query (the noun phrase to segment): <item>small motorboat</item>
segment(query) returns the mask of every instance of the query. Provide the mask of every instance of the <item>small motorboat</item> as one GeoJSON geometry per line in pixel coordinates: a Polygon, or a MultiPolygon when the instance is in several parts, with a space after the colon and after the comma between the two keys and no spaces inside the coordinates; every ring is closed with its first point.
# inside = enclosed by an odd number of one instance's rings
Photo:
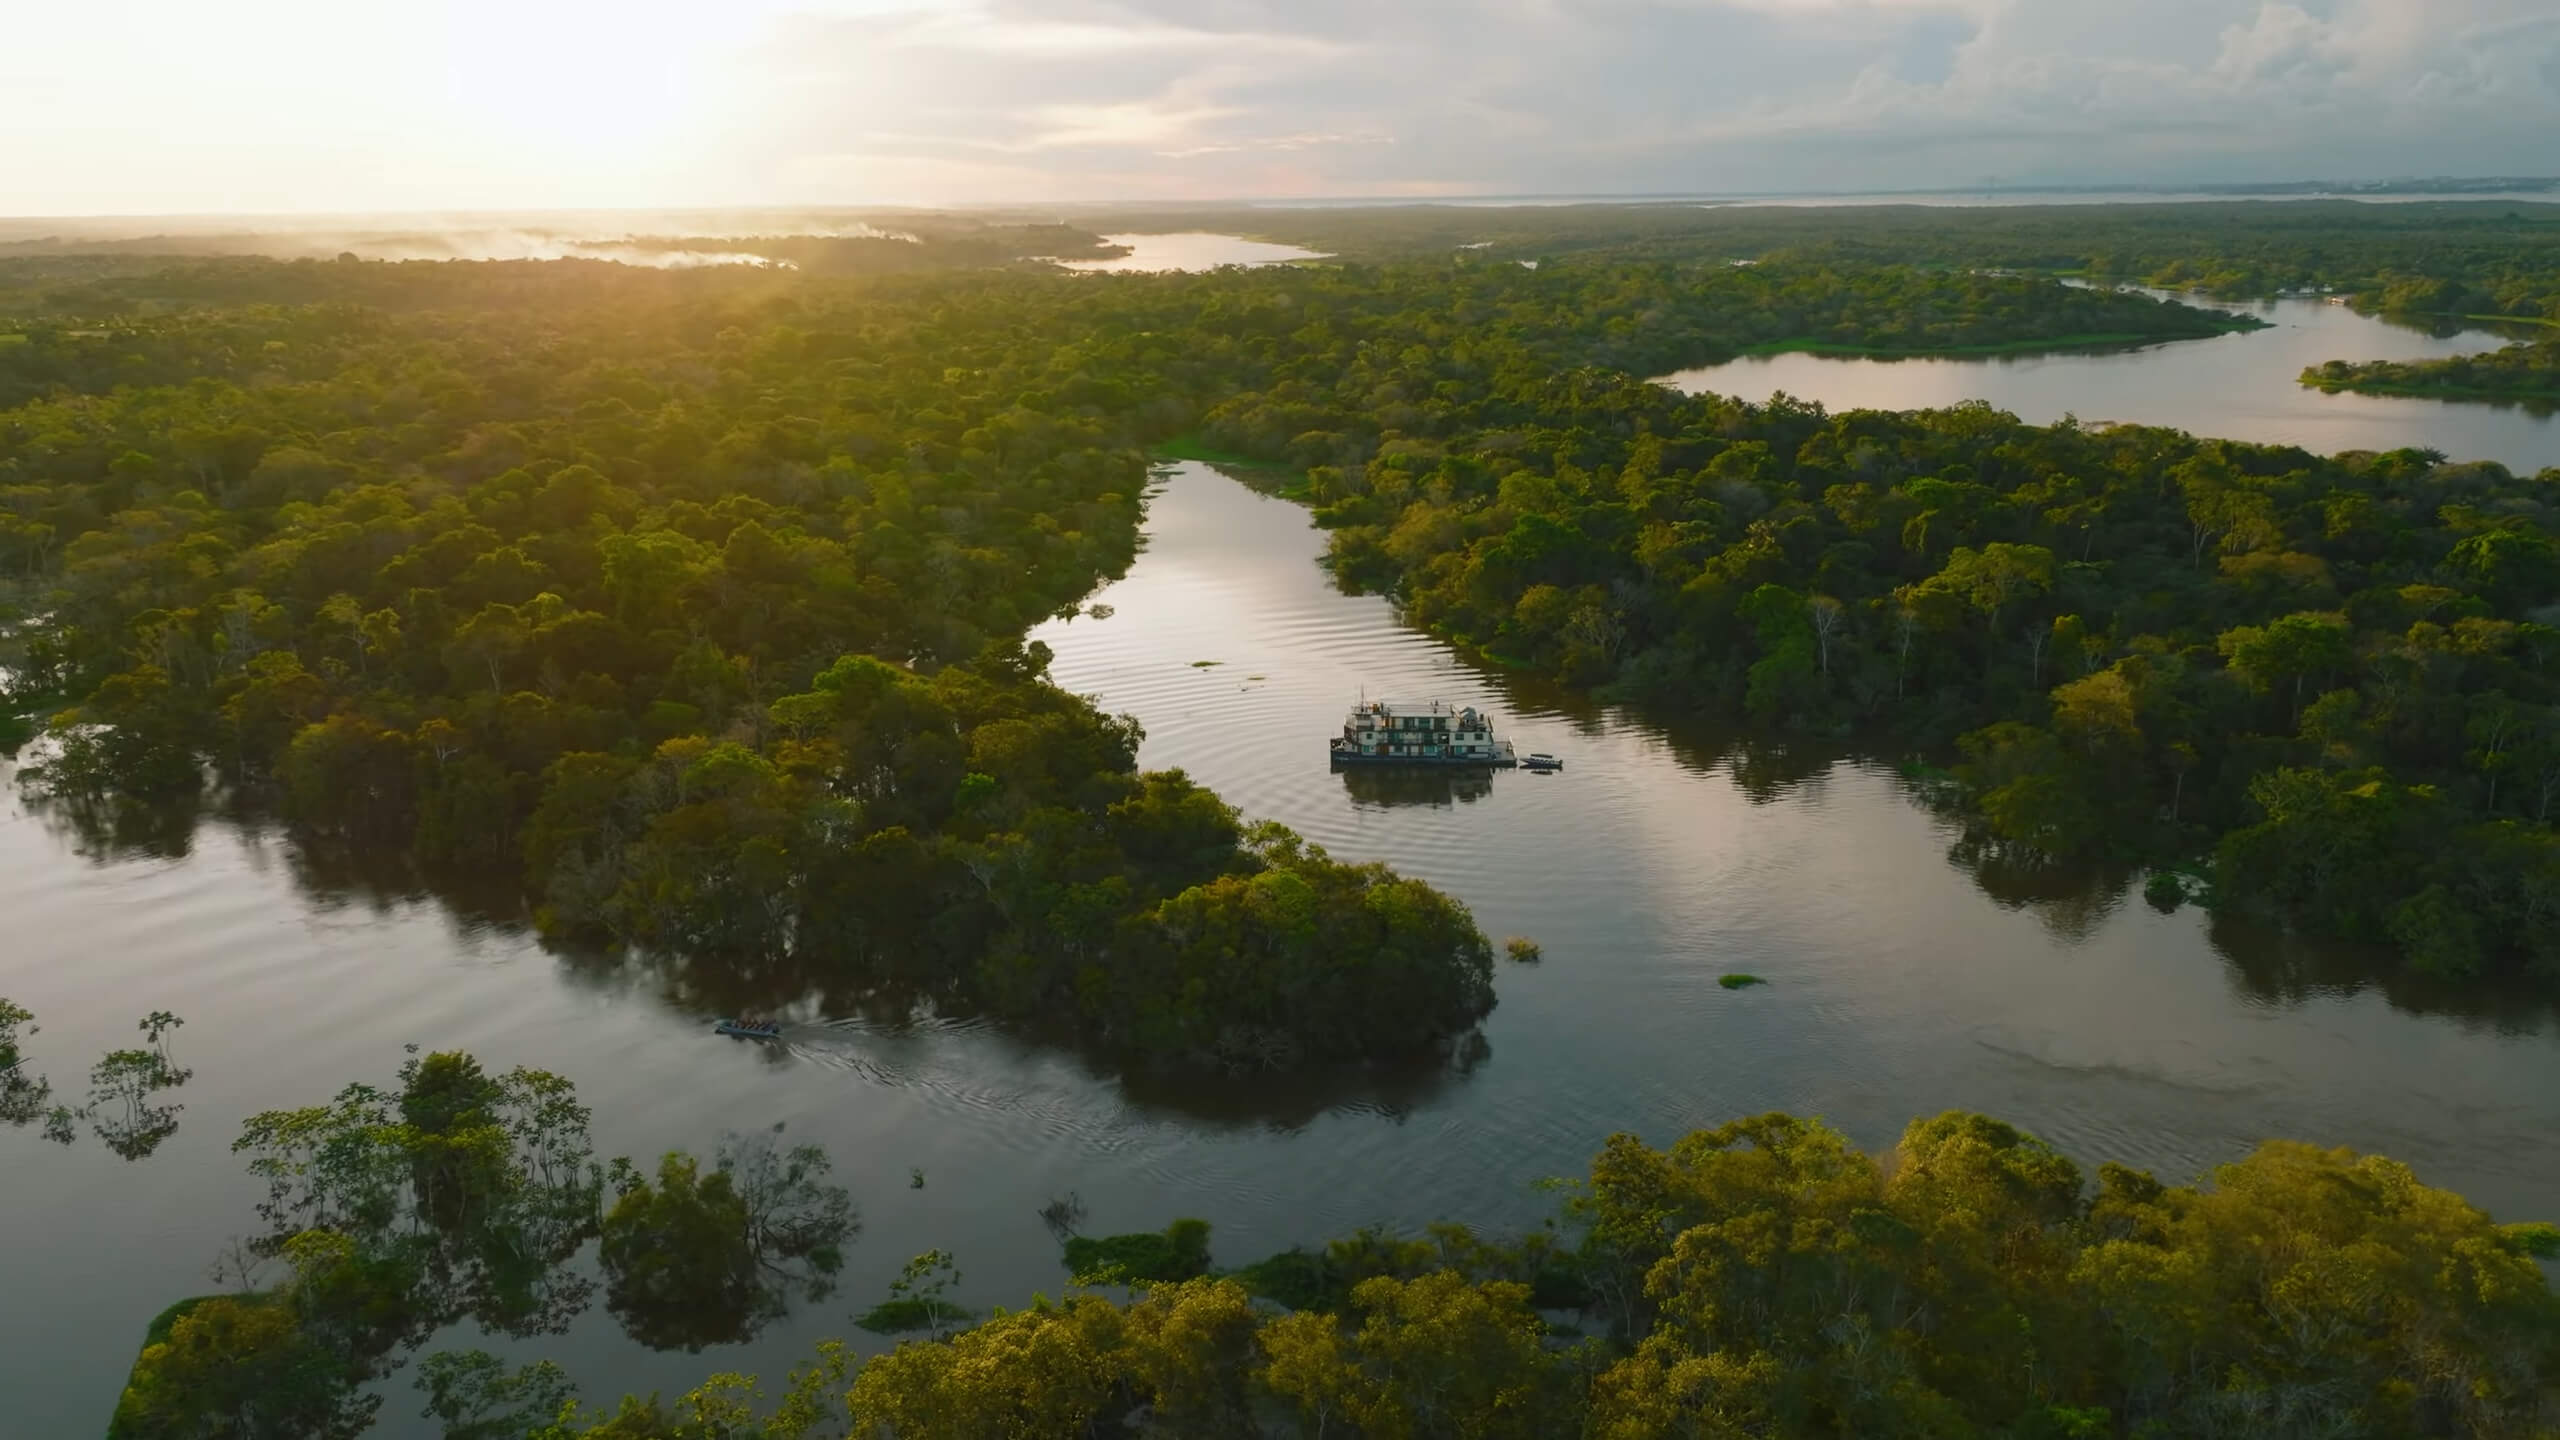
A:
{"type": "Polygon", "coordinates": [[[766,1040],[779,1039],[783,1033],[779,1022],[756,1017],[722,1018],[715,1026],[715,1033],[743,1038],[766,1040]]]}
{"type": "Polygon", "coordinates": [[[1553,755],[1541,752],[1534,752],[1521,758],[1519,764],[1521,768],[1533,771],[1560,771],[1563,767],[1563,762],[1553,755]]]}

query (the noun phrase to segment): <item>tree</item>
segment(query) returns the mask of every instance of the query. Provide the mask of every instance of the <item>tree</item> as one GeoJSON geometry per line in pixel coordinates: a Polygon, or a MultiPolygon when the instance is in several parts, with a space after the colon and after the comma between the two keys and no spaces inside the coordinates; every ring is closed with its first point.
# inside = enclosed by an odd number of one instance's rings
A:
{"type": "Polygon", "coordinates": [[[946,1297],[962,1278],[953,1256],[937,1248],[911,1258],[891,1285],[888,1299],[866,1313],[857,1323],[874,1333],[892,1334],[922,1331],[938,1341],[949,1327],[969,1321],[971,1313],[946,1297]]]}
{"type": "Polygon", "coordinates": [[[786,1310],[795,1292],[813,1301],[825,1298],[842,1263],[842,1248],[858,1228],[849,1194],[824,1180],[830,1166],[823,1151],[812,1145],[783,1150],[766,1135],[725,1138],[708,1175],[695,1158],[676,1152],[662,1157],[654,1183],[633,1173],[617,1178],[620,1195],[603,1219],[600,1257],[607,1281],[607,1303],[634,1338],[655,1348],[700,1348],[747,1338],[786,1310]]]}
{"type": "Polygon", "coordinates": [[[2263,627],[2237,627],[2218,636],[2217,648],[2235,671],[2261,693],[2279,684],[2290,684],[2288,729],[2300,719],[2303,687],[2309,680],[2341,670],[2351,659],[2351,632],[2345,616],[2328,612],[2300,612],[2276,619],[2263,627]]]}
{"type": "Polygon", "coordinates": [[[564,1079],[526,1067],[488,1078],[469,1057],[439,1054],[404,1064],[398,1093],[363,1084],[348,1086],[331,1104],[252,1115],[232,1148],[268,1186],[258,1212],[265,1229],[250,1242],[262,1255],[302,1255],[298,1308],[307,1329],[360,1375],[386,1355],[465,1317],[501,1334],[522,1335],[554,1332],[586,1306],[593,1284],[562,1264],[595,1235],[603,1178],[587,1141],[588,1112],[564,1079]]]}
{"type": "Polygon", "coordinates": [[[1839,599],[1824,595],[1812,595],[1807,600],[1809,620],[1817,644],[1820,671],[1827,679],[1830,674],[1831,650],[1835,641],[1847,628],[1848,609],[1839,599]]]}
{"type": "Polygon", "coordinates": [[[2492,691],[2474,698],[2463,732],[2472,745],[2465,758],[2487,781],[2487,791],[2482,809],[2493,816],[2497,810],[2497,791],[2500,780],[2518,762],[2517,748],[2531,722],[2531,714],[2501,691],[2492,691]]]}
{"type": "Polygon", "coordinates": [[[699,1350],[709,1345],[743,1342],[783,1310],[778,1297],[767,1287],[756,1263],[748,1209],[727,1172],[715,1168],[707,1177],[694,1157],[672,1152],[661,1158],[654,1184],[634,1176],[604,1218],[600,1261],[605,1274],[607,1305],[633,1339],[653,1348],[699,1350]]]}
{"type": "Polygon", "coordinates": [[[51,1086],[42,1075],[31,1073],[21,1048],[23,1036],[30,1036],[37,1032],[34,1013],[0,996],[0,1122],[17,1128],[33,1123],[47,1112],[51,1086]]]}
{"type": "Polygon", "coordinates": [[[516,1440],[554,1421],[573,1404],[577,1389],[559,1365],[543,1359],[512,1370],[484,1350],[438,1352],[422,1360],[414,1386],[428,1397],[421,1416],[441,1422],[445,1440],[516,1440]]]}
{"type": "Polygon", "coordinates": [[[215,1296],[195,1301],[170,1324],[165,1337],[145,1345],[116,1409],[113,1432],[122,1440],[192,1440],[206,1436],[308,1440],[344,1440],[370,1428],[379,1399],[354,1395],[338,1360],[304,1334],[289,1306],[250,1297],[215,1296]]]}

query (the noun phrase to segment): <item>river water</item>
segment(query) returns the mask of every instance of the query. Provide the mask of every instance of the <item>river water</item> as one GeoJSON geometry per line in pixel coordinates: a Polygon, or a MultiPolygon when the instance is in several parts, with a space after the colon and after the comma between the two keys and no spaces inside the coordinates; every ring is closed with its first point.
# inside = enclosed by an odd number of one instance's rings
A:
{"type": "MultiPolygon", "coordinates": [[[[2370,958],[2154,912],[2118,876],[2037,882],[1974,872],[1888,769],[1850,757],[1741,745],[1677,719],[1611,710],[1477,666],[1400,622],[1389,603],[1334,590],[1304,512],[1197,464],[1166,470],[1137,566],[1094,598],[1112,612],[1042,626],[1061,682],[1145,723],[1144,764],[1184,767],[1252,815],[1282,819],[1345,858],[1386,860],[1459,895],[1493,936],[1534,936],[1544,963],[1504,966],[1483,1052],[1455,1065],[1239,1085],[1153,1082],[971,1025],[810,1024],[774,1048],[721,1041],[650,972],[553,957],[508,922],[469,918],[431,898],[323,875],[282,835],[207,822],[173,855],[98,854],[10,787],[0,805],[0,992],[40,1013],[33,1062],[76,1100],[84,1067],[154,1008],[185,1015],[177,1057],[195,1069],[179,1134],[145,1162],[0,1130],[0,1394],[25,1435],[96,1434],[149,1316],[189,1292],[258,1196],[227,1144],[253,1111],[322,1101],[351,1079],[387,1080],[409,1042],[564,1072],[595,1110],[599,1152],[643,1156],[771,1124],[830,1148],[864,1209],[842,1298],[782,1321],[755,1342],[688,1357],[640,1351],[599,1311],[518,1353],[555,1355],[595,1393],[684,1388],[712,1369],[780,1371],[882,1294],[904,1258],[932,1246],[957,1252],[967,1304],[1014,1303],[1063,1279],[1039,1206],[1075,1192],[1098,1233],[1206,1217],[1228,1262],[1372,1223],[1527,1222],[1547,1212],[1537,1179],[1577,1171],[1612,1130],[1666,1142],[1685,1130],[1773,1107],[1826,1116],[1864,1144],[1887,1143],[1911,1116],[1968,1106],[2024,1123],[2085,1160],[2126,1159],[2183,1179],[2277,1134],[2390,1152],[2506,1218],[2560,1216],[2560,1028],[2546,1004],[2382,993],[2362,979],[2370,958]],[[1361,693],[1488,705],[1519,748],[1563,756],[1562,774],[1400,778],[1328,772],[1321,742],[1361,693]],[[1763,975],[1762,989],[1722,990],[1726,971],[1763,975]]],[[[386,1406],[383,1434],[422,1433],[404,1388],[386,1406]]]]}
{"type": "Polygon", "coordinates": [[[2472,327],[2440,335],[2389,323],[2316,300],[2290,299],[2251,305],[2208,305],[2258,315],[2268,329],[2130,350],[1950,359],[1846,359],[1797,353],[1745,358],[1664,376],[1663,382],[1687,392],[1713,391],[1760,401],[1779,391],[1838,410],[1935,408],[1977,398],[2040,425],[2075,414],[2085,422],[2116,421],[2176,427],[2196,434],[2305,447],[2319,453],[2432,446],[2456,460],[2496,460],[2525,476],[2560,464],[2560,417],[2485,404],[2324,393],[2297,383],[2302,369],[2330,360],[2415,360],[2494,350],[2511,338],[2472,327]]]}
{"type": "Polygon", "coordinates": [[[1129,247],[1129,253],[1108,259],[1059,262],[1065,269],[1100,273],[1203,271],[1230,265],[1257,266],[1323,258],[1323,253],[1296,246],[1206,232],[1113,234],[1102,237],[1110,243],[1129,247]]]}

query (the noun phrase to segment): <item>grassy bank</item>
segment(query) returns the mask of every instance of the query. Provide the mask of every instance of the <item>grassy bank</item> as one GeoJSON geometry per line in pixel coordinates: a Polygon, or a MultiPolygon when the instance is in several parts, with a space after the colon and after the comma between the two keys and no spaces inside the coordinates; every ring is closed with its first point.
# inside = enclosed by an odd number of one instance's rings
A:
{"type": "Polygon", "coordinates": [[[1209,444],[1195,433],[1187,432],[1149,448],[1149,456],[1156,461],[1186,461],[1209,464],[1239,479],[1261,491],[1294,500],[1305,500],[1305,474],[1300,467],[1258,459],[1209,444]]]}

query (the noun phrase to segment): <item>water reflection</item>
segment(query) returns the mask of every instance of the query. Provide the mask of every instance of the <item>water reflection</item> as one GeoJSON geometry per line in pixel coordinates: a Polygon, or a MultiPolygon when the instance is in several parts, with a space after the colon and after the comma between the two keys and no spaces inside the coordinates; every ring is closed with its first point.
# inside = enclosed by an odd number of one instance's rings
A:
{"type": "Polygon", "coordinates": [[[84,859],[101,864],[140,860],[178,861],[190,855],[205,812],[199,797],[153,799],[115,794],[50,796],[27,791],[26,808],[64,847],[84,859]]]}
{"type": "Polygon", "coordinates": [[[2560,465],[2560,418],[2527,409],[2438,400],[2321,392],[2298,383],[2302,370],[2332,360],[2419,360],[2483,352],[2522,336],[2514,327],[2395,323],[2315,300],[2292,299],[2219,308],[2246,311],[2270,322],[2268,329],[2121,351],[1964,358],[1853,359],[1800,353],[1746,358],[1663,376],[1663,383],[1688,392],[1713,391],[1758,401],[1780,392],[1838,410],[1938,408],[1979,399],[2037,425],[2065,420],[2136,423],[2261,443],[2298,445],[2317,453],[2428,447],[2458,460],[2492,459],[2523,475],[2560,465]]]}
{"type": "Polygon", "coordinates": [[[1145,272],[1202,271],[1229,265],[1256,266],[1322,258],[1322,253],[1292,245],[1249,240],[1237,236],[1204,232],[1114,234],[1103,237],[1110,244],[1127,247],[1127,253],[1108,259],[1058,262],[1066,269],[1091,272],[1145,272]]]}
{"type": "Polygon", "coordinates": [[[2252,917],[2227,913],[2212,917],[2209,930],[2216,952],[2228,963],[2234,989],[2257,1004],[2296,1005],[2321,998],[2354,996],[2369,991],[2381,994],[2396,1011],[2462,1020],[2511,1035],[2533,1035],[2560,1029],[2560,1000],[2548,988],[2506,977],[2490,982],[2436,978],[2409,970],[2392,948],[2305,937],[2252,917]]]}
{"type": "Polygon", "coordinates": [[[1355,804],[1372,807],[1423,806],[1442,808],[1473,803],[1491,795],[1495,781],[1493,771],[1352,765],[1336,767],[1344,788],[1355,804]]]}
{"type": "Polygon", "coordinates": [[[2056,941],[2076,944],[2093,938],[2126,899],[2139,873],[2136,867],[2109,861],[2057,861],[2008,846],[1961,826],[1951,826],[1955,836],[1946,853],[1950,864],[1968,875],[1984,895],[2004,909],[2030,912],[2056,941]]]}
{"type": "MultiPolygon", "coordinates": [[[[2115,1159],[2186,1178],[2277,1134],[2392,1153],[2507,1220],[2560,1214],[2560,1021],[2547,1001],[2420,986],[2365,953],[2129,901],[2130,876],[2018,871],[1966,850],[1872,746],[1739,736],[1698,716],[1642,714],[1478,664],[1399,622],[1388,603],[1332,589],[1303,511],[1186,465],[1151,503],[1148,546],[1129,576],[1097,597],[1113,612],[1041,626],[1061,682],[1145,723],[1144,764],[1182,767],[1250,815],[1280,819],[1346,861],[1387,860],[1465,900],[1488,933],[1540,942],[1544,964],[1503,967],[1483,1041],[1420,1064],[1273,1077],[1166,1076],[937,1009],[895,982],[898,955],[825,956],[748,972],[700,969],[660,955],[545,950],[512,900],[211,811],[181,853],[99,864],[133,824],[81,824],[0,792],[0,991],[44,1013],[47,1059],[129,1045],[136,1011],[157,1004],[186,1014],[187,1123],[151,1163],[152,1186],[98,1145],[55,1152],[24,1131],[0,1131],[12,1218],[50,1243],[0,1249],[0,1296],[80,1295],[0,1349],[0,1387],[27,1433],[97,1433],[140,1333],[261,1197],[228,1144],[251,1112],[324,1098],[410,1041],[556,1070],[577,1082],[608,1154],[707,1153],[722,1131],[778,1120],[841,1159],[864,1216],[842,1294],[878,1298],[908,1256],[939,1247],[959,1255],[974,1309],[1058,1285],[1058,1247],[1036,1212],[1072,1192],[1107,1232],[1206,1218],[1228,1254],[1268,1253],[1376,1224],[1535,1224],[1553,1211],[1536,1180],[1580,1171],[1613,1130],[1665,1143],[1686,1130],[1774,1108],[1824,1116],[1865,1145],[1887,1145],[1913,1115],[1959,1106],[2003,1115],[2086,1160],[2115,1159]],[[1561,775],[1498,774],[1472,798],[1367,799],[1317,757],[1360,689],[1488,705],[1516,746],[1565,758],[1561,775]],[[708,1034],[709,1015],[767,1009],[795,1021],[779,1045],[747,1046],[708,1034]],[[1735,970],[1770,981],[1741,993],[1715,983],[1735,970]]],[[[642,1350],[597,1306],[545,1347],[599,1393],[685,1389],[708,1367],[779,1374],[848,1322],[842,1305],[799,1307],[711,1363],[642,1350]]]]}

